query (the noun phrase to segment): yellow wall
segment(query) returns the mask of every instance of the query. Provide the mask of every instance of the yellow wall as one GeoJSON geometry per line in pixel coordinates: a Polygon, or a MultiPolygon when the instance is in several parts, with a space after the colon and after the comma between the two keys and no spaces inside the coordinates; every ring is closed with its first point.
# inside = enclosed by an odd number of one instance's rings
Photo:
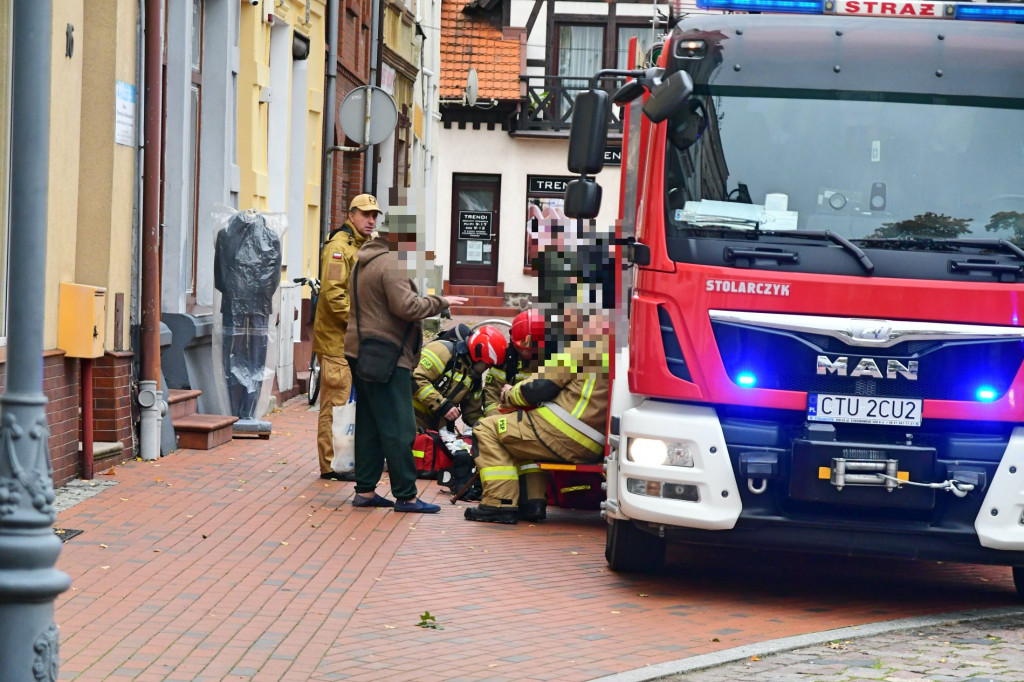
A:
{"type": "MultiPolygon", "coordinates": [[[[81,129],[82,134],[79,185],[77,258],[74,282],[104,287],[107,291],[105,350],[111,350],[118,346],[114,337],[115,294],[124,294],[120,348],[128,348],[129,311],[131,295],[133,204],[135,190],[135,148],[115,143],[116,80],[135,85],[137,1],[133,0],[113,0],[103,3],[86,3],[85,8],[85,28],[86,44],[82,46],[84,65],[81,129]]],[[[135,121],[136,139],[143,123],[138,114],[135,121]]]]}
{"type": "MultiPolygon", "coordinates": [[[[241,8],[239,49],[238,104],[238,139],[240,178],[239,208],[267,209],[269,182],[267,172],[267,132],[268,104],[260,102],[261,89],[270,85],[270,27],[259,13],[261,7],[265,11],[271,7],[269,2],[255,8],[244,2],[241,8]]],[[[318,272],[320,204],[320,177],[323,153],[322,138],[326,42],[325,37],[326,8],[324,0],[310,1],[308,23],[306,19],[306,4],[304,0],[286,0],[279,6],[273,6],[275,22],[283,22],[311,41],[307,67],[305,180],[306,188],[304,203],[305,225],[289,225],[285,239],[301,239],[303,244],[303,273],[288,273],[289,278],[318,272]]],[[[274,96],[290,96],[290,89],[283,93],[275,91],[274,96]]]]}
{"type": "Polygon", "coordinates": [[[83,84],[83,38],[84,0],[56,0],[53,4],[51,58],[49,164],[49,196],[47,208],[47,240],[44,348],[56,348],[59,281],[75,281],[78,210],[78,180],[81,133],[81,107],[83,84]],[[75,48],[72,57],[65,56],[65,29],[68,24],[74,25],[75,48]]]}

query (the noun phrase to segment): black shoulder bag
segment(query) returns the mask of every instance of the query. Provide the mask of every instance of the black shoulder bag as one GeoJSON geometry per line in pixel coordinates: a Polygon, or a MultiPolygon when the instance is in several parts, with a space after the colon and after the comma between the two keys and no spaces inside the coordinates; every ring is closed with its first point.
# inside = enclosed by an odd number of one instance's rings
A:
{"type": "Polygon", "coordinates": [[[357,285],[359,264],[357,263],[354,269],[352,282],[353,288],[352,304],[355,308],[356,323],[359,348],[359,354],[353,370],[361,380],[372,383],[386,383],[391,377],[403,352],[404,344],[413,325],[409,323],[403,336],[403,343],[399,345],[387,339],[376,337],[362,337],[359,320],[358,290],[357,285]]]}

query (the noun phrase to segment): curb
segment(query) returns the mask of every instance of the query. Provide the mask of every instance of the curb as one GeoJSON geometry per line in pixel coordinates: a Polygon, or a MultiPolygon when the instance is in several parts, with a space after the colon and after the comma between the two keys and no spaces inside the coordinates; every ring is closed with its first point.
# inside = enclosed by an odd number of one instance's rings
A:
{"type": "Polygon", "coordinates": [[[1001,607],[990,609],[953,612],[859,625],[776,639],[644,667],[635,670],[594,679],[590,682],[645,682],[660,679],[668,676],[694,672],[747,659],[752,656],[766,656],[822,644],[837,640],[848,640],[913,629],[953,623],[971,622],[1010,616],[1024,615],[1024,607],[1001,607]]]}

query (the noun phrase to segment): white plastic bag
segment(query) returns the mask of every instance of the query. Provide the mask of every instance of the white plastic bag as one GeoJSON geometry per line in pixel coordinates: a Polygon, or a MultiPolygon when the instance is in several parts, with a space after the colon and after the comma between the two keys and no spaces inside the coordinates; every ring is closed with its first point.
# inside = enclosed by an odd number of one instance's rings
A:
{"type": "Polygon", "coordinates": [[[345,404],[333,407],[332,414],[333,455],[332,466],[333,471],[337,473],[350,473],[354,471],[354,439],[356,402],[353,400],[345,404]]]}

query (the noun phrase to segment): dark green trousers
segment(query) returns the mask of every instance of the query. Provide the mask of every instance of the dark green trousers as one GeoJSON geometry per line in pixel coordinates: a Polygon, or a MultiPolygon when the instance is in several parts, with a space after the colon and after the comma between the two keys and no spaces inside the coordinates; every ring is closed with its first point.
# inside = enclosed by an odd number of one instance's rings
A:
{"type": "Polygon", "coordinates": [[[386,460],[393,496],[399,500],[411,500],[418,496],[416,484],[417,479],[412,449],[416,431],[412,394],[411,370],[397,367],[387,383],[365,382],[353,371],[353,378],[357,399],[355,426],[355,463],[356,493],[368,493],[374,491],[381,478],[386,460]]]}

